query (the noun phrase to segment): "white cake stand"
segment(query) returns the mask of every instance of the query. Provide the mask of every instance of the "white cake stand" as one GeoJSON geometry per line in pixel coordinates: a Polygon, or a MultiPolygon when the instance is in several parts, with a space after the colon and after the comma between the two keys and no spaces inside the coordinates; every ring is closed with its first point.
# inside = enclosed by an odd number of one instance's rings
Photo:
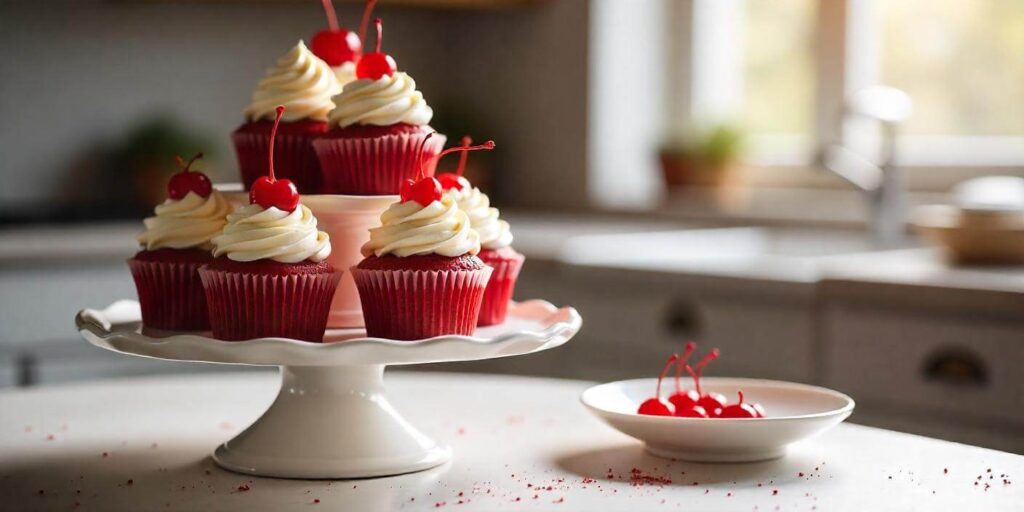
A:
{"type": "Polygon", "coordinates": [[[355,478],[394,475],[428,469],[450,460],[451,449],[427,437],[402,417],[388,402],[383,385],[383,372],[386,365],[478,360],[526,354],[561,346],[579,331],[583,321],[573,307],[558,308],[541,300],[510,304],[508,321],[500,325],[477,329],[474,336],[444,336],[413,342],[364,337],[364,330],[329,330],[322,344],[279,338],[263,338],[240,342],[221,341],[207,337],[209,333],[154,332],[143,328],[137,301],[119,301],[102,310],[83,309],[76,317],[76,324],[83,337],[96,346],[122,353],[162,359],[213,363],[280,366],[283,386],[270,408],[242,433],[218,447],[212,457],[221,466],[232,471],[263,476],[293,478],[355,478]]]}

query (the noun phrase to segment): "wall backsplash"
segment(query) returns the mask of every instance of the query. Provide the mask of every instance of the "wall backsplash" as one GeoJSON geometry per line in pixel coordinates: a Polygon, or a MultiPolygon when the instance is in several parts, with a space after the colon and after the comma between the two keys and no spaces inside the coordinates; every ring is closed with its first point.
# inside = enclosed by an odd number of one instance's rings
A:
{"type": "MultiPolygon", "coordinates": [[[[299,38],[308,38],[324,24],[318,1],[307,2],[131,3],[97,1],[55,2],[5,2],[0,7],[0,45],[7,52],[0,73],[0,108],[7,119],[0,126],[0,176],[9,186],[0,188],[0,214],[24,207],[59,203],[74,162],[96,145],[116,139],[134,124],[154,115],[168,115],[212,138],[214,159],[206,164],[218,181],[229,181],[235,178],[235,160],[227,134],[242,121],[241,112],[264,68],[299,38]]],[[[495,138],[500,150],[477,158],[489,160],[497,172],[494,192],[501,204],[566,206],[584,204],[588,2],[550,2],[527,8],[486,11],[462,11],[389,8],[384,0],[378,12],[386,21],[386,48],[417,81],[428,101],[438,107],[435,118],[439,124],[461,125],[444,119],[444,105],[470,115],[478,138],[495,138]]],[[[349,26],[357,24],[360,5],[340,4],[339,17],[349,26]]]]}

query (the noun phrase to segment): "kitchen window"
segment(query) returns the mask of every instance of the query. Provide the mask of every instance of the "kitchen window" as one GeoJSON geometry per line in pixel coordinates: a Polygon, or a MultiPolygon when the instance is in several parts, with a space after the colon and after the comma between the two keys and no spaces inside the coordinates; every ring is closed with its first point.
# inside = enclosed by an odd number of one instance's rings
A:
{"type": "Polygon", "coordinates": [[[694,113],[713,119],[738,122],[753,136],[753,161],[766,164],[811,162],[816,147],[839,140],[871,150],[878,143],[870,125],[841,120],[842,103],[849,93],[868,85],[885,84],[906,91],[914,102],[913,114],[903,126],[896,152],[900,163],[907,167],[1024,166],[1024,0],[693,0],[694,51],[706,45],[700,38],[721,38],[721,34],[736,34],[735,50],[714,51],[714,59],[693,58],[692,80],[707,82],[696,90],[737,92],[734,97],[694,97],[694,113]],[[729,67],[739,70],[733,73],[713,69],[729,67]]]}
{"type": "Polygon", "coordinates": [[[851,93],[871,85],[888,85],[905,91],[913,100],[913,112],[903,126],[896,145],[896,163],[907,169],[911,190],[944,191],[960,180],[983,174],[1024,174],[1024,0],[670,0],[643,2],[594,0],[591,4],[591,56],[588,186],[597,205],[647,204],[663,190],[655,149],[665,135],[691,126],[724,122],[737,124],[749,134],[747,157],[750,181],[756,185],[847,187],[817,166],[820,150],[837,142],[870,157],[881,147],[877,126],[867,122],[842,118],[844,103],[851,93]]]}

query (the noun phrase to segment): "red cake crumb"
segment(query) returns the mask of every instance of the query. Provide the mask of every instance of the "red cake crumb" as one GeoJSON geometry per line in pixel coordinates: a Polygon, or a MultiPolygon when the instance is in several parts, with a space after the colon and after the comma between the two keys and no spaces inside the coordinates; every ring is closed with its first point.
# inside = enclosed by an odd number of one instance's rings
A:
{"type": "Polygon", "coordinates": [[[564,497],[561,497],[553,501],[551,502],[555,504],[560,504],[564,502],[564,497]]]}
{"type": "Polygon", "coordinates": [[[316,498],[318,499],[314,499],[313,502],[314,504],[318,504],[320,503],[320,499],[316,498]]]}
{"type": "Polygon", "coordinates": [[[772,495],[774,496],[779,494],[779,491],[777,489],[772,491],[772,495]]]}
{"type": "Polygon", "coordinates": [[[252,488],[247,484],[242,484],[237,487],[237,491],[242,492],[248,491],[252,488]]]}
{"type": "Polygon", "coordinates": [[[46,436],[46,440],[48,441],[52,441],[56,439],[55,435],[53,434],[49,434],[46,436]]]}
{"type": "Polygon", "coordinates": [[[633,467],[630,472],[630,483],[632,486],[655,485],[661,485],[670,484],[673,482],[670,478],[662,476],[657,476],[646,474],[638,468],[633,467]]]}

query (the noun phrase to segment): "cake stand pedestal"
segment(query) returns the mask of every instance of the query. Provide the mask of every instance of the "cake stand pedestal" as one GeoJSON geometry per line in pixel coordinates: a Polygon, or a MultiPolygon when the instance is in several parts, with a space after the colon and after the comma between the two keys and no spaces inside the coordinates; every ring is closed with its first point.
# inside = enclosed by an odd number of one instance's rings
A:
{"type": "Polygon", "coordinates": [[[85,309],[76,316],[76,324],[83,337],[96,346],[131,355],[172,360],[232,364],[280,366],[282,384],[278,396],[265,413],[239,435],[216,448],[213,457],[220,466],[233,471],[262,476],[292,478],[360,478],[401,474],[433,468],[451,459],[451,449],[431,439],[406,420],[389,404],[383,384],[383,372],[387,365],[478,360],[526,354],[561,346],[578,332],[583,320],[572,307],[558,308],[539,300],[510,304],[509,319],[501,325],[478,329],[474,336],[444,336],[411,342],[366,337],[362,329],[328,330],[324,344],[280,338],[264,338],[238,342],[219,341],[204,333],[157,332],[142,328],[138,302],[121,300],[102,310],[85,309]]]}

